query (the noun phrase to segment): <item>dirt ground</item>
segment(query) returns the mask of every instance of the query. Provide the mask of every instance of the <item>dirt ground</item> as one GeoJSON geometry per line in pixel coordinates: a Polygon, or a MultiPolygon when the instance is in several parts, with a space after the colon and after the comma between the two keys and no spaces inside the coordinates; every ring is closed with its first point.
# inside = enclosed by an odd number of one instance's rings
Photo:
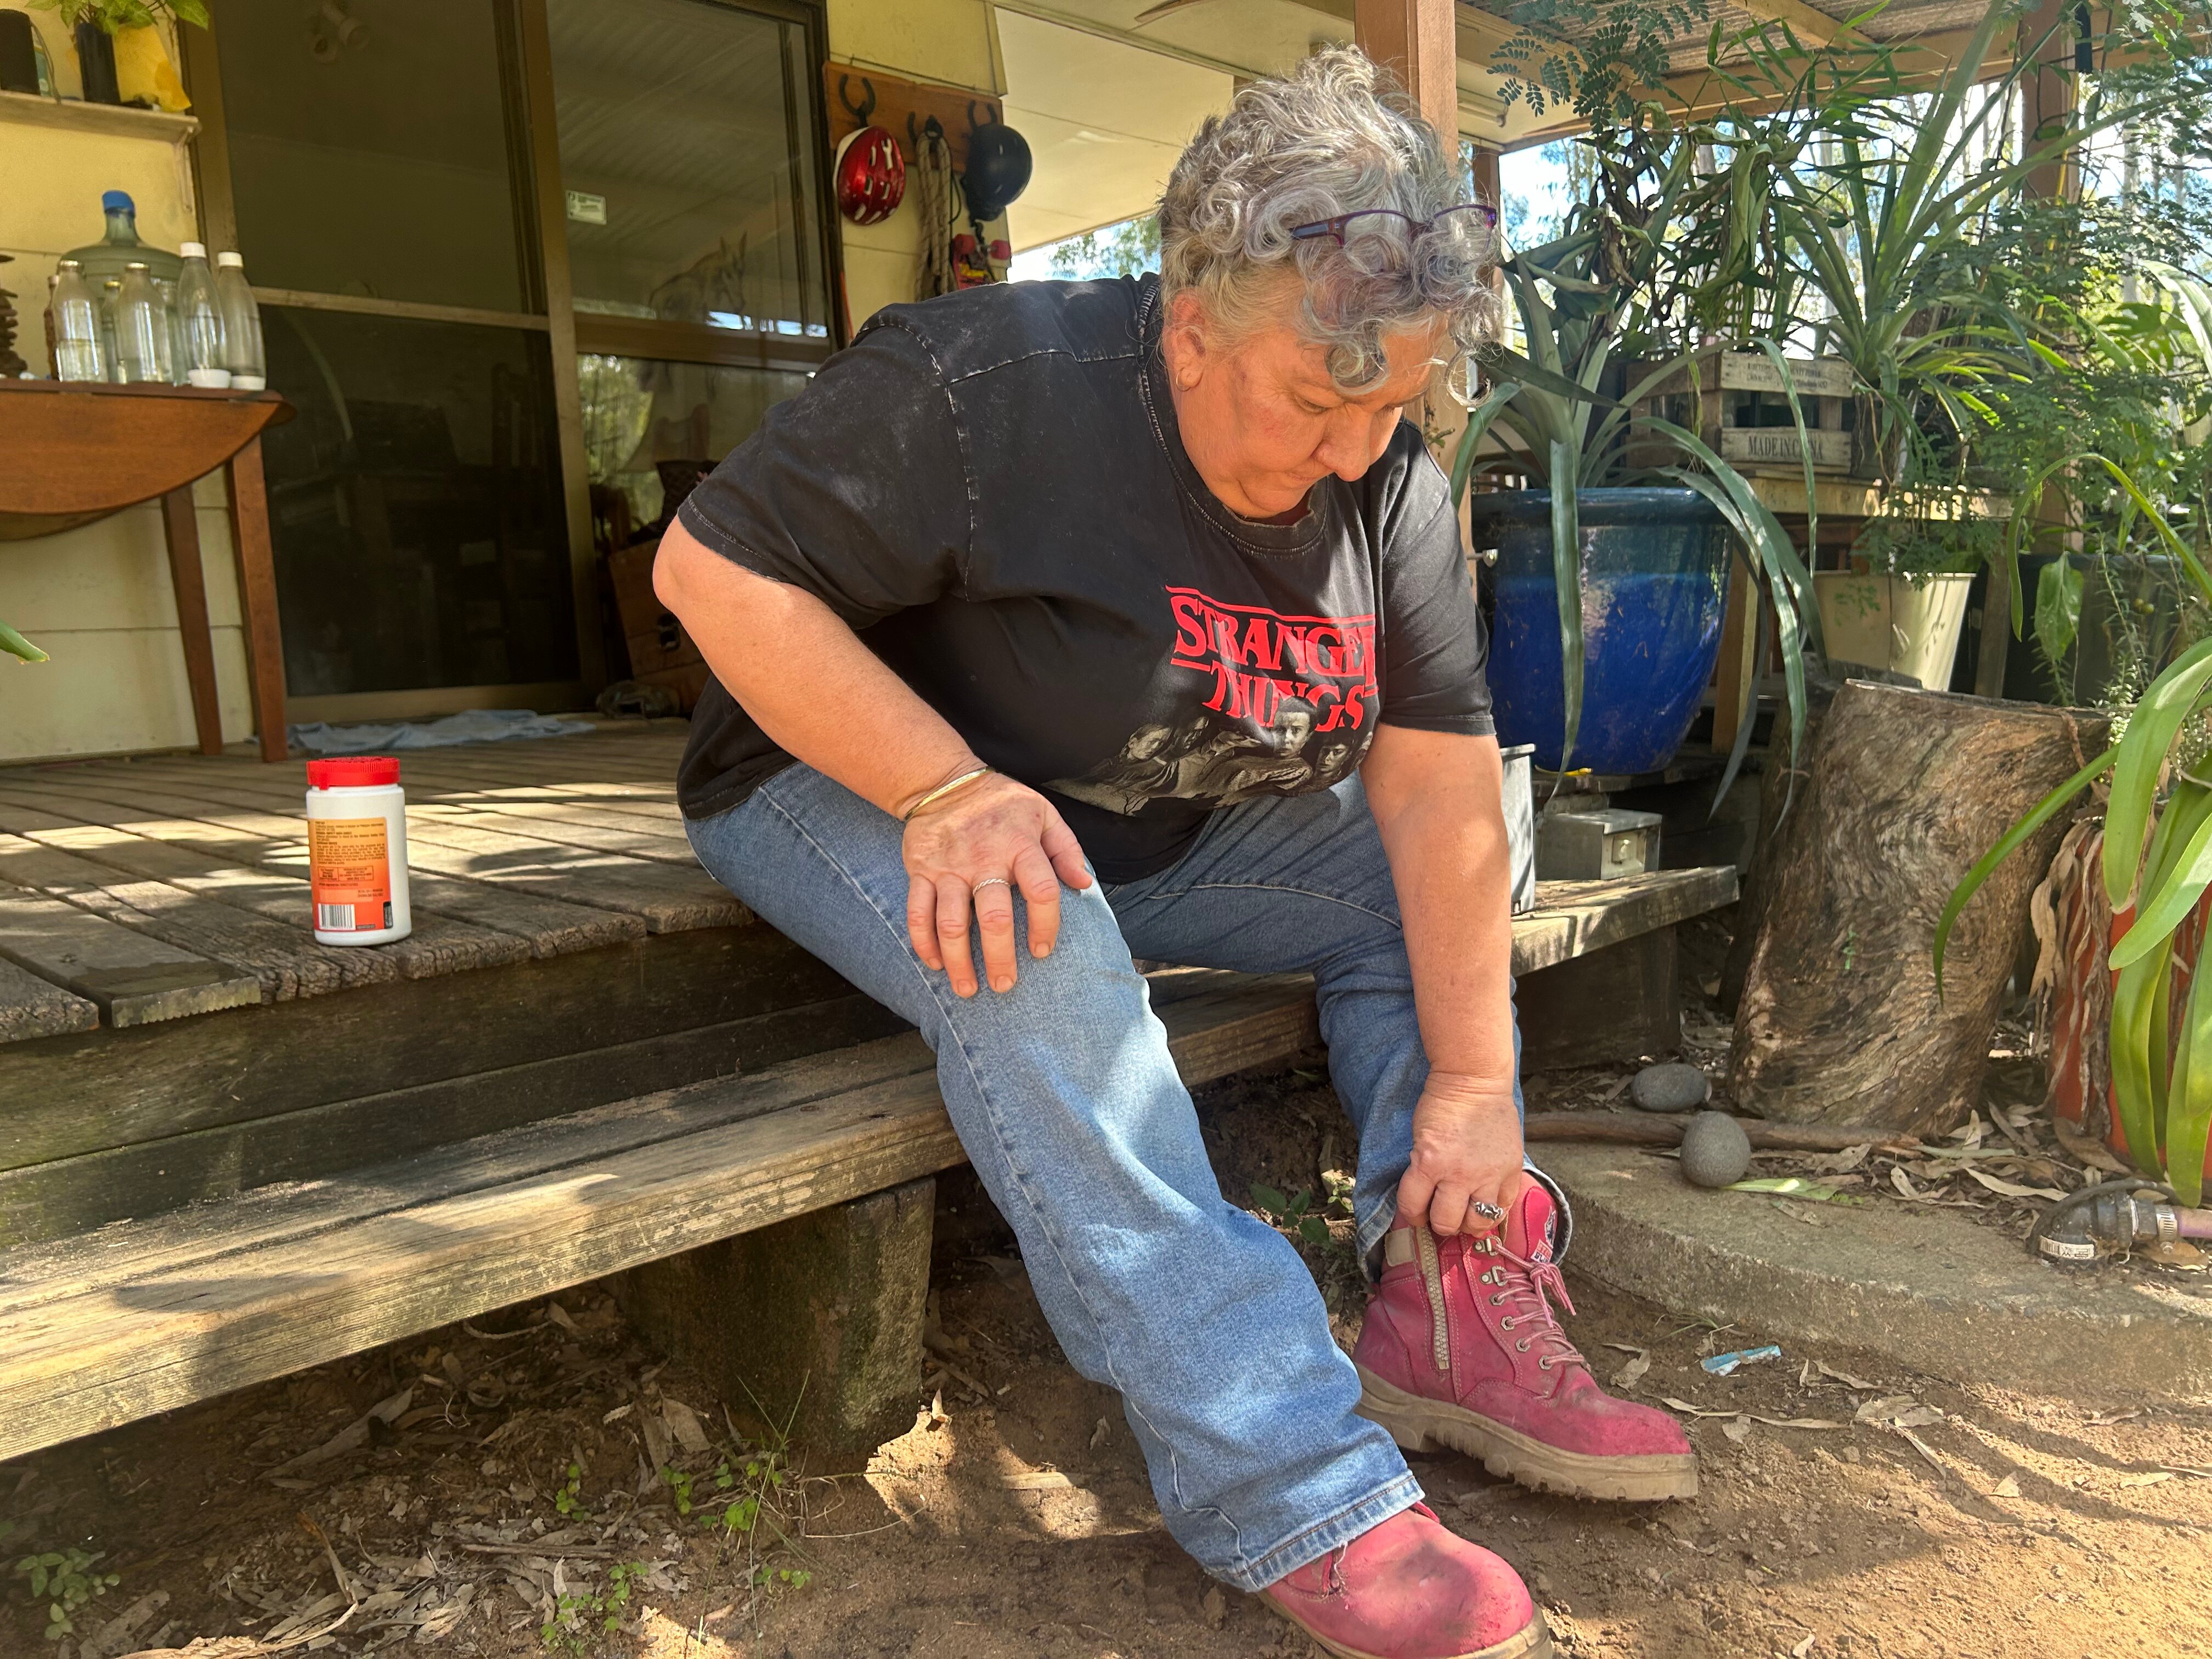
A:
{"type": "MultiPolygon", "coordinates": [[[[943,1183],[931,1356],[915,1376],[915,1425],[856,1475],[823,1476],[745,1444],[699,1379],[650,1352],[593,1285],[3,1465],[0,1482],[0,1659],[101,1659],[171,1648],[215,1659],[285,1651],[411,1651],[502,1659],[543,1654],[709,1659],[915,1655],[918,1659],[1151,1659],[1315,1653],[1256,1599],[1212,1585],[1166,1537],[1115,1396],[1073,1373],[1044,1325],[1011,1243],[957,1178],[943,1183]],[[56,1636],[18,1557],[105,1585],[56,1636]]],[[[1605,1377],[1683,1414],[1703,1468],[1699,1498],[1647,1509],[1528,1494],[1454,1455],[1413,1460],[1437,1512],[1521,1569],[1572,1658],[1724,1655],[2064,1658],[2212,1652],[2212,1405],[2094,1413],[2065,1400],[1949,1386],[1848,1352],[1798,1352],[1719,1378],[1698,1358],[1762,1341],[1757,1310],[1717,1330],[1595,1287],[1571,1259],[1571,1333],[1605,1377]]],[[[1351,1165],[1351,1133],[1320,1075],[1306,1070],[1217,1086],[1200,1103],[1225,1193],[1328,1194],[1326,1172],[1351,1165]]],[[[1304,1249],[1347,1345],[1358,1330],[1359,1285],[1342,1221],[1304,1249]]],[[[1571,1095],[1601,1094],[1626,1071],[1566,1079],[1571,1095]]]]}

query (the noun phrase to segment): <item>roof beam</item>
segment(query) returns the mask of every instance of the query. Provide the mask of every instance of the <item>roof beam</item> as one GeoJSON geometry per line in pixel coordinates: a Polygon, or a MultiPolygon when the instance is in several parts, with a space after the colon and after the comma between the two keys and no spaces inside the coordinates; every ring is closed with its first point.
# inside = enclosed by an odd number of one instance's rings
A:
{"type": "Polygon", "coordinates": [[[1762,22],[1784,24],[1802,44],[1825,47],[1832,44],[1840,33],[1845,33],[1841,21],[1798,0],[1732,0],[1734,3],[1762,22]]]}

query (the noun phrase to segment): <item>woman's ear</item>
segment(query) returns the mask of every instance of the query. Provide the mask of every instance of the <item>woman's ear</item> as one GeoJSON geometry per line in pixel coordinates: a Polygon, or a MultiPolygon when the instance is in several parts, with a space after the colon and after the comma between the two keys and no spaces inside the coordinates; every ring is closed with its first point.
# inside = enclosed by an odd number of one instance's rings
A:
{"type": "Polygon", "coordinates": [[[1172,386],[1178,391],[1188,391],[1197,386],[1204,377],[1207,359],[1206,322],[1204,308],[1197,295],[1187,290],[1177,295],[1169,307],[1163,341],[1164,355],[1172,386]]]}

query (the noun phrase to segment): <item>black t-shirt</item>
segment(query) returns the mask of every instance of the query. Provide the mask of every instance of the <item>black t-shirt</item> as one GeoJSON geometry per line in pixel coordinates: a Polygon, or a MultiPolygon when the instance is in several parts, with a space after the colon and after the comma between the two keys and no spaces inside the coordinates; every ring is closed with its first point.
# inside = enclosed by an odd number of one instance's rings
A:
{"type": "MultiPolygon", "coordinates": [[[[1482,635],[1446,483],[1410,424],[1401,423],[1383,456],[1356,485],[1324,478],[1294,524],[1257,523],[1236,517],[1211,494],[1183,450],[1159,356],[1158,285],[1150,278],[991,286],[879,312],[800,395],[778,406],[685,501],[678,517],[698,540],[757,574],[802,588],[830,606],[992,766],[1052,796],[1103,880],[1125,881],[1172,864],[1213,809],[1255,796],[1324,789],[1357,768],[1378,721],[1468,734],[1492,731],[1482,635]]],[[[717,814],[792,762],[715,682],[696,708],[678,791],[687,815],[717,814]]]]}

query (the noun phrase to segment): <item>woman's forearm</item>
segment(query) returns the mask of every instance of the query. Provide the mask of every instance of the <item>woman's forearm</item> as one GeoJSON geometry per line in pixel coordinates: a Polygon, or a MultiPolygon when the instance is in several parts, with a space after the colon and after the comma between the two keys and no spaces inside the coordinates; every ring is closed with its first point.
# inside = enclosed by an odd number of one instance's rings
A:
{"type": "Polygon", "coordinates": [[[826,605],[795,587],[758,575],[704,547],[677,521],[660,542],[653,576],[656,595],[679,619],[718,679],[775,744],[882,809],[898,816],[935,787],[981,764],[954,729],[876,656],[826,605]]]}
{"type": "Polygon", "coordinates": [[[1361,774],[1385,847],[1403,921],[1420,1031],[1433,1071],[1509,1089],[1515,1073],[1510,1014],[1510,867],[1502,811],[1502,764],[1495,739],[1384,726],[1380,727],[1361,774]]]}

